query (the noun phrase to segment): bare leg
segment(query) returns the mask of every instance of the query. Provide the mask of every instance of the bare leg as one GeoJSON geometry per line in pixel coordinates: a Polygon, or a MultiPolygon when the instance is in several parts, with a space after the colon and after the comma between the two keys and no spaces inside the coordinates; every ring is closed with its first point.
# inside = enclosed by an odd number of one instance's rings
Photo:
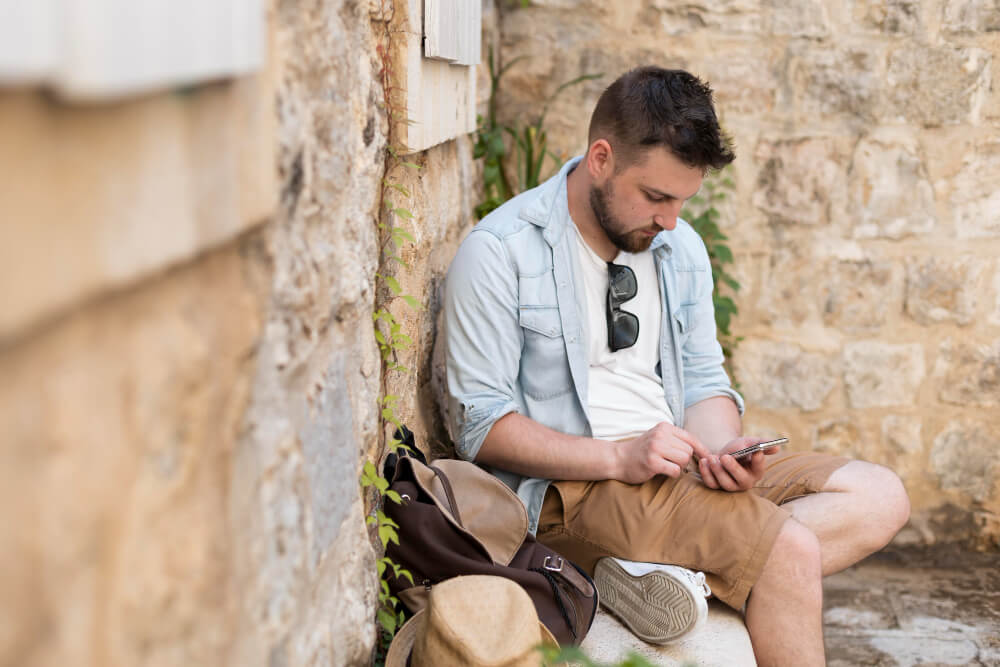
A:
{"type": "Polygon", "coordinates": [[[784,523],[759,579],[752,589],[746,608],[746,620],[758,667],[788,666],[793,667],[811,667],[825,665],[822,620],[821,552],[819,542],[811,530],[794,519],[789,519],[784,523]]]}
{"type": "Polygon", "coordinates": [[[783,505],[797,521],[809,528],[819,540],[822,556],[822,572],[824,576],[840,571],[884,547],[908,520],[910,507],[908,498],[902,483],[894,473],[885,467],[861,461],[852,461],[831,474],[821,492],[793,500],[783,505]]]}

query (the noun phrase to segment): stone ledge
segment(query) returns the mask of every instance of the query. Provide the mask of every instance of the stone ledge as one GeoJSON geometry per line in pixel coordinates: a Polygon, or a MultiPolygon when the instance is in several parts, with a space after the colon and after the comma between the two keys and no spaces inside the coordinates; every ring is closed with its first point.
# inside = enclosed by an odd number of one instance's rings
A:
{"type": "Polygon", "coordinates": [[[694,665],[701,667],[755,667],[756,663],[748,634],[741,615],[718,601],[710,600],[707,622],[699,631],[665,647],[648,644],[634,635],[611,615],[600,609],[593,625],[581,648],[595,661],[613,663],[622,659],[628,651],[633,651],[655,664],[667,666],[694,665]]]}

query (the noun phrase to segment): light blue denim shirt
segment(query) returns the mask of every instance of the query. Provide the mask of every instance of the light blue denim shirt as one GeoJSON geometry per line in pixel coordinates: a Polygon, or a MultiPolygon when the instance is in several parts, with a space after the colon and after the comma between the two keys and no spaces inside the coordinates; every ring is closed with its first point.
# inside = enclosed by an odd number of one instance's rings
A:
{"type": "MultiPolygon", "coordinates": [[[[512,199],[479,222],[460,246],[448,272],[443,306],[448,398],[448,427],[460,457],[474,462],[489,430],[504,415],[515,411],[562,433],[592,436],[588,413],[588,368],[585,311],[580,308],[574,277],[581,275],[573,241],[565,177],[582,158],[576,157],[545,183],[512,199]]],[[[714,396],[731,396],[742,414],[743,402],[723,369],[723,353],[716,337],[710,263],[703,241],[689,224],[679,219],[676,229],[657,234],[651,246],[657,268],[663,305],[659,344],[661,375],[665,397],[676,424],[683,425],[685,407],[714,396]]],[[[524,477],[510,472],[486,467],[518,493],[528,511],[531,533],[535,533],[548,480],[524,477]]]]}

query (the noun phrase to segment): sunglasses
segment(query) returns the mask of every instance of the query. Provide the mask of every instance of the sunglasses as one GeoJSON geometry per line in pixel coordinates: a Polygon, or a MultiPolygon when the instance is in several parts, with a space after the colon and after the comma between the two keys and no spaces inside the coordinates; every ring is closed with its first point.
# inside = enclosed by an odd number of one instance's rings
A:
{"type": "Polygon", "coordinates": [[[637,282],[635,274],[629,266],[619,265],[608,262],[609,280],[606,308],[606,317],[609,345],[612,352],[633,346],[637,341],[639,330],[639,321],[637,316],[632,313],[621,310],[621,305],[637,295],[637,282]]]}

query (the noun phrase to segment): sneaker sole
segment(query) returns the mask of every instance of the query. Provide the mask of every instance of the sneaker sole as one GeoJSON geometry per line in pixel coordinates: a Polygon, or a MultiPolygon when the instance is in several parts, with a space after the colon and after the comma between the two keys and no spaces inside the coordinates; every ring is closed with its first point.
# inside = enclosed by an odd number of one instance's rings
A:
{"type": "Polygon", "coordinates": [[[599,592],[600,602],[617,617],[637,636],[650,643],[663,644],[680,638],[694,628],[698,620],[698,608],[688,589],[664,572],[652,572],[636,577],[629,574],[611,558],[603,558],[596,564],[594,580],[599,592]]]}

